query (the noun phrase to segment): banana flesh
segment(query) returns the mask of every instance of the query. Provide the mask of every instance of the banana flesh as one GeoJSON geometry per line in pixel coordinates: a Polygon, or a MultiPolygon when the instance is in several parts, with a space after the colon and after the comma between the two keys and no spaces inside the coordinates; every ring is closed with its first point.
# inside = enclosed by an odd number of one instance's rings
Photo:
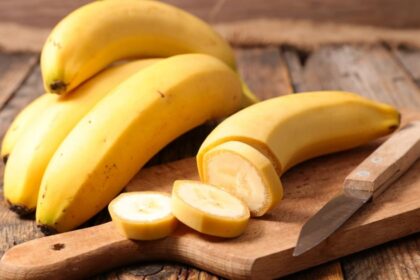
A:
{"type": "Polygon", "coordinates": [[[110,203],[108,207],[111,217],[118,231],[123,235],[130,239],[141,240],[154,240],[166,237],[172,232],[173,232],[177,225],[177,220],[173,215],[171,209],[171,198],[169,194],[157,192],[131,192],[121,194],[110,203]]]}
{"type": "Polygon", "coordinates": [[[50,162],[42,180],[36,216],[37,221],[45,230],[66,231],[76,227],[91,217],[107,205],[122,189],[143,165],[162,148],[174,139],[189,130],[209,120],[225,117],[238,110],[240,106],[242,90],[240,81],[236,73],[218,59],[204,54],[186,54],[171,57],[163,60],[134,75],[120,85],[110,94],[96,105],[78,124],[59,147],[50,162]]]}
{"type": "Polygon", "coordinates": [[[274,167],[269,159],[263,154],[251,146],[241,142],[235,141],[228,141],[210,150],[204,155],[203,162],[203,176],[206,182],[212,185],[215,185],[224,190],[241,199],[248,205],[251,215],[256,216],[260,216],[273,207],[283,197],[283,189],[279,178],[274,167]]]}
{"type": "MultiPolygon", "coordinates": [[[[248,174],[249,164],[256,170],[260,170],[259,156],[263,155],[270,160],[279,176],[295,165],[305,160],[322,155],[352,148],[393,132],[399,126],[400,116],[397,110],[388,105],[366,99],[352,93],[333,91],[294,94],[264,101],[244,109],[226,119],[213,130],[203,143],[197,155],[197,163],[201,180],[207,183],[210,179],[212,184],[230,190],[246,201],[252,212],[255,216],[254,206],[249,203],[253,198],[243,198],[249,196],[246,189],[240,184],[241,180],[233,180],[233,175],[223,170],[211,167],[211,161],[222,164],[221,166],[229,166],[228,158],[234,156],[213,152],[219,148],[223,150],[224,143],[232,143],[230,149],[235,151],[235,155],[240,149],[240,145],[232,141],[240,142],[248,145],[261,152],[252,156],[242,156],[247,159],[242,163],[238,163],[239,156],[233,165],[244,166],[239,173],[248,174]]],[[[257,212],[258,217],[274,206],[275,200],[266,206],[266,210],[257,212]]],[[[268,185],[264,189],[271,189],[278,182],[266,181],[268,185]]],[[[260,180],[264,182],[263,175],[260,180]]]]}
{"type": "Polygon", "coordinates": [[[2,141],[1,154],[2,159],[6,163],[7,159],[9,155],[13,149],[16,143],[23,133],[30,128],[35,121],[37,117],[53,103],[58,99],[58,96],[44,94],[40,96],[33,101],[20,112],[13,121],[6,133],[2,141]]]}
{"type": "Polygon", "coordinates": [[[14,152],[10,154],[5,170],[4,181],[4,196],[11,205],[11,209],[21,215],[25,215],[31,212],[35,209],[37,203],[38,193],[42,178],[49,162],[58,147],[72,129],[88,111],[110,91],[129,76],[159,60],[160,59],[147,59],[132,62],[122,65],[113,67],[99,74],[90,80],[70,95],[61,97],[53,95],[46,95],[43,99],[52,100],[48,106],[43,112],[37,112],[40,114],[22,134],[15,145],[14,152]]]}
{"type": "Polygon", "coordinates": [[[178,8],[156,1],[120,0],[118,1],[95,1],[76,10],[63,19],[53,30],[49,36],[43,48],[41,56],[41,68],[46,91],[62,94],[70,91],[112,62],[125,58],[136,57],[165,57],[185,53],[205,53],[218,58],[234,69],[236,64],[233,52],[229,45],[208,25],[194,16],[178,8]]]}
{"type": "Polygon", "coordinates": [[[247,226],[250,215],[247,206],[240,200],[234,196],[216,187],[195,181],[181,180],[175,181],[172,193],[172,212],[178,220],[190,227],[202,233],[214,236],[231,238],[238,236],[243,233],[247,226]]]}

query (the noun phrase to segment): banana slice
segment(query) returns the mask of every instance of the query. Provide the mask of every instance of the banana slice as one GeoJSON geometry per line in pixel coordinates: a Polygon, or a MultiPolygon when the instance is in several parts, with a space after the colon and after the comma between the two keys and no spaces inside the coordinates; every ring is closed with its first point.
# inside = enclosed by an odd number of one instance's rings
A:
{"type": "Polygon", "coordinates": [[[251,146],[241,142],[235,141],[228,141],[210,150],[204,154],[203,161],[202,180],[206,183],[216,186],[230,193],[245,202],[251,212],[251,216],[261,216],[275,206],[277,202],[281,200],[283,195],[283,190],[281,182],[272,163],[266,156],[256,149],[251,146]]]}
{"type": "Polygon", "coordinates": [[[188,226],[202,233],[220,237],[235,237],[243,233],[247,225],[250,216],[249,211],[245,204],[240,200],[228,193],[216,187],[196,181],[182,180],[175,181],[172,193],[172,211],[176,218],[188,226]]]}
{"type": "Polygon", "coordinates": [[[121,194],[110,203],[108,208],[112,218],[119,232],[126,236],[127,238],[139,240],[153,240],[162,238],[168,236],[175,228],[177,224],[176,218],[172,215],[171,208],[171,199],[169,194],[157,192],[131,192],[121,194]]]}

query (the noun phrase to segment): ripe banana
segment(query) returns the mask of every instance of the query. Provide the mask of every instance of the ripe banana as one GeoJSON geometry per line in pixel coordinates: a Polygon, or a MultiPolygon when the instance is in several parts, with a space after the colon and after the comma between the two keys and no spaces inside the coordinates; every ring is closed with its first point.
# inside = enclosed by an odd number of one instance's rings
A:
{"type": "Polygon", "coordinates": [[[201,183],[196,181],[179,180],[175,181],[172,193],[172,211],[176,218],[188,226],[202,233],[220,237],[236,237],[243,233],[247,226],[250,215],[248,208],[243,202],[234,196],[214,186],[201,183]]]}
{"type": "Polygon", "coordinates": [[[121,194],[110,203],[108,208],[113,221],[117,229],[120,233],[128,238],[138,240],[156,240],[168,236],[177,227],[177,220],[173,215],[171,209],[171,198],[169,194],[157,192],[131,192],[121,194]]]}
{"type": "Polygon", "coordinates": [[[97,75],[83,85],[70,95],[61,97],[49,95],[54,99],[43,112],[38,112],[40,114],[22,134],[16,144],[13,151],[10,155],[5,169],[4,182],[4,196],[11,205],[11,209],[21,215],[27,214],[35,209],[37,201],[39,187],[45,170],[55,151],[71,130],[94,105],[104,97],[109,92],[120,83],[136,72],[154,63],[159,60],[153,59],[147,59],[128,63],[123,65],[113,67],[97,75]]]}
{"type": "Polygon", "coordinates": [[[16,143],[21,136],[26,130],[30,128],[35,121],[37,117],[53,103],[58,99],[58,96],[43,94],[34,100],[19,113],[14,120],[7,131],[3,139],[1,150],[1,156],[5,164],[9,155],[13,149],[16,143]]]}
{"type": "Polygon", "coordinates": [[[36,218],[44,232],[49,230],[62,232],[73,229],[91,217],[107,205],[149,159],[168,143],[185,132],[211,119],[226,117],[240,108],[241,84],[236,73],[219,60],[211,56],[200,54],[186,54],[171,57],[163,60],[132,76],[96,105],[78,124],[59,147],[49,164],[42,181],[37,208],[36,218]]]}
{"type": "Polygon", "coordinates": [[[114,61],[131,57],[164,57],[184,53],[204,53],[217,57],[235,69],[235,61],[232,49],[210,26],[196,17],[178,8],[155,1],[121,0],[117,1],[95,1],[76,10],[63,19],[53,30],[49,36],[43,48],[41,56],[41,68],[46,91],[61,94],[68,92],[99,71],[114,61]]]}
{"type": "Polygon", "coordinates": [[[279,175],[298,163],[314,157],[355,147],[392,132],[399,126],[400,115],[393,107],[363,98],[355,94],[343,92],[328,91],[295,94],[276,98],[259,103],[244,109],[228,118],[216,127],[201,146],[197,156],[197,163],[201,180],[230,192],[246,202],[253,216],[261,216],[274,206],[277,199],[270,199],[269,193],[273,191],[281,194],[281,183],[273,175],[271,170],[275,169],[279,175]],[[271,162],[272,167],[268,166],[267,161],[271,162]],[[254,194],[260,192],[259,197],[254,194]]]}

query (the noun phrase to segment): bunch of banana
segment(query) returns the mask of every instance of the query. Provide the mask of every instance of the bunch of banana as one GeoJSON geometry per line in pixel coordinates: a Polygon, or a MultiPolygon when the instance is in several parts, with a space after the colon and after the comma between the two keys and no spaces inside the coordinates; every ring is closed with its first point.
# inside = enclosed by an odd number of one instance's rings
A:
{"type": "Polygon", "coordinates": [[[128,63],[110,68],[102,72],[66,96],[44,95],[37,99],[15,121],[19,123],[21,119],[26,119],[36,112],[38,116],[27,125],[23,122],[22,127],[28,126],[17,138],[6,164],[4,180],[4,194],[12,209],[22,216],[35,210],[37,202],[39,187],[47,165],[61,143],[78,122],[109,92],[129,76],[154,63],[160,59],[146,59],[128,63]],[[41,103],[46,105],[37,105],[41,103]]]}
{"type": "MultiPolygon", "coordinates": [[[[119,1],[95,1],[76,10],[61,21],[50,34],[44,46],[41,57],[41,67],[45,88],[49,92],[60,94],[67,93],[111,63],[118,60],[134,57],[167,57],[173,55],[187,53],[205,53],[220,59],[233,69],[236,69],[235,57],[229,44],[207,24],[196,17],[182,10],[167,4],[154,1],[121,0],[119,1]]],[[[244,105],[255,103],[257,99],[244,84],[244,105]]]]}
{"type": "Polygon", "coordinates": [[[63,19],[53,30],[45,43],[41,56],[41,67],[44,85],[48,93],[38,98],[20,113],[7,132],[2,145],[1,156],[7,162],[4,179],[4,195],[13,210],[22,216],[37,209],[37,221],[46,228],[63,231],[76,227],[101,209],[122,189],[124,185],[147,160],[173,139],[188,130],[209,120],[226,117],[246,105],[258,101],[235,72],[236,64],[232,49],[210,26],[194,16],[170,5],[153,1],[122,0],[118,1],[95,1],[76,10],[63,19]],[[108,68],[114,62],[132,58],[141,59],[108,68]]]}
{"type": "Polygon", "coordinates": [[[147,161],[169,142],[189,130],[209,120],[226,117],[240,108],[242,89],[237,74],[219,59],[203,54],[186,54],[171,57],[158,62],[129,77],[90,110],[65,138],[52,157],[43,176],[39,193],[36,216],[37,221],[45,231],[65,231],[75,228],[101,210],[112,200],[147,161]]]}

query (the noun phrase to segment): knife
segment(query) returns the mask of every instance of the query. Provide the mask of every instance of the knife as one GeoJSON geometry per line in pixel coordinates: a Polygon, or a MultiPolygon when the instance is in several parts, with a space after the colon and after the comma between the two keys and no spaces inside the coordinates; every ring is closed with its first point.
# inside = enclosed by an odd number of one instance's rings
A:
{"type": "Polygon", "coordinates": [[[298,256],[315,247],[328,237],[334,232],[360,208],[367,202],[377,197],[390,186],[392,182],[399,178],[420,156],[420,121],[415,121],[410,123],[395,133],[349,174],[344,180],[342,192],[328,202],[313,216],[304,224],[300,232],[297,244],[293,252],[293,256],[298,256]]]}

